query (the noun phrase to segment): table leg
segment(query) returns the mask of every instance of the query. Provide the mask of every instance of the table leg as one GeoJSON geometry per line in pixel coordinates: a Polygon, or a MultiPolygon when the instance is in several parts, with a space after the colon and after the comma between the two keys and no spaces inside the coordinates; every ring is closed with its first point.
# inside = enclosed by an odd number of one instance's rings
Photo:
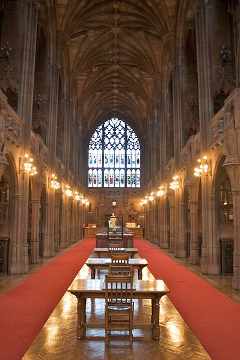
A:
{"type": "Polygon", "coordinates": [[[95,279],[96,271],[95,267],[93,265],[91,268],[91,279],[95,279]]]}
{"type": "Polygon", "coordinates": [[[142,269],[140,266],[138,269],[138,280],[142,280],[142,269]]]}
{"type": "Polygon", "coordinates": [[[152,300],[152,338],[155,340],[159,340],[160,336],[159,316],[160,306],[160,298],[155,298],[153,299],[152,300]]]}
{"type": "Polygon", "coordinates": [[[78,314],[77,323],[77,337],[78,339],[82,339],[85,338],[86,334],[86,298],[82,297],[80,297],[78,298],[77,311],[77,316],[78,314]]]}

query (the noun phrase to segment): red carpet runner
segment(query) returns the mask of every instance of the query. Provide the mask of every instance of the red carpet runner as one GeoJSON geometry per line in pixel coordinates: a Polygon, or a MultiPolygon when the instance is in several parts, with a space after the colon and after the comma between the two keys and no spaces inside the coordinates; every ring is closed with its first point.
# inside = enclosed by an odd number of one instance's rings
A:
{"type": "Polygon", "coordinates": [[[89,239],[80,242],[69,250],[55,258],[45,265],[38,271],[30,275],[21,283],[16,287],[0,296],[0,360],[17,360],[21,359],[59,301],[79,270],[84,264],[95,245],[95,239],[89,239]]]}
{"type": "MultiPolygon", "coordinates": [[[[140,240],[136,240],[133,245],[138,248],[140,255],[148,260],[150,270],[156,278],[162,278],[170,289],[169,297],[182,316],[185,321],[191,328],[213,360],[236,360],[240,359],[240,304],[236,303],[195,274],[188,270],[183,266],[176,263],[167,255],[155,246],[146,241],[140,240]]],[[[191,358],[194,359],[194,353],[191,358]]]]}

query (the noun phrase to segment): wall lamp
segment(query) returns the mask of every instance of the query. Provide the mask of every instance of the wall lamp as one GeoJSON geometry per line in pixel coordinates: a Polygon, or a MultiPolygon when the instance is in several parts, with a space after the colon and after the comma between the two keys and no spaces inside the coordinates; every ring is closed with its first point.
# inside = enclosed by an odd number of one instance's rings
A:
{"type": "Polygon", "coordinates": [[[176,175],[174,176],[173,176],[172,180],[169,185],[169,188],[173,190],[173,191],[177,191],[179,189],[180,185],[179,181],[179,177],[180,176],[176,175]]]}
{"type": "Polygon", "coordinates": [[[50,183],[50,187],[55,190],[56,190],[60,189],[61,185],[59,181],[58,180],[57,176],[53,173],[51,177],[50,183]]]}
{"type": "Polygon", "coordinates": [[[34,166],[34,159],[27,153],[25,153],[23,160],[23,171],[28,174],[30,175],[28,176],[33,176],[37,174],[38,173],[37,170],[36,166],[34,166]]]}
{"type": "Polygon", "coordinates": [[[204,156],[196,161],[198,161],[198,166],[194,168],[194,176],[197,177],[201,177],[201,175],[205,174],[206,176],[209,172],[209,164],[207,156],[204,156]]]}

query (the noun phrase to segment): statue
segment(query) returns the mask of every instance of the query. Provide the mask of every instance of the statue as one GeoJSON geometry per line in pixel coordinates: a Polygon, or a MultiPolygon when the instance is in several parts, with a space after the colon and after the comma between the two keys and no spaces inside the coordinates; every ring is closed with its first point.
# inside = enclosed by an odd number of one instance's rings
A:
{"type": "Polygon", "coordinates": [[[114,214],[113,212],[112,214],[108,221],[109,229],[109,230],[114,231],[116,231],[117,227],[117,219],[115,215],[114,214]]]}

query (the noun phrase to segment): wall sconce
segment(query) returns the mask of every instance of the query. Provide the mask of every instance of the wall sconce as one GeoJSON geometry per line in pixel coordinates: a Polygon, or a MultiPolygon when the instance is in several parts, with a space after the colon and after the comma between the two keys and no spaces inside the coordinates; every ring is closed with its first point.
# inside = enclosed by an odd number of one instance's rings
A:
{"type": "Polygon", "coordinates": [[[61,185],[59,181],[58,180],[57,176],[54,174],[53,173],[50,181],[50,187],[55,190],[56,190],[60,189],[61,185]]]}
{"type": "Polygon", "coordinates": [[[88,207],[90,203],[88,199],[86,199],[85,204],[86,207],[88,207]]]}
{"type": "Polygon", "coordinates": [[[199,177],[203,174],[207,175],[209,172],[209,165],[208,161],[207,156],[203,156],[203,157],[197,160],[199,164],[198,166],[194,168],[194,175],[195,177],[199,177]]]}
{"type": "Polygon", "coordinates": [[[36,166],[32,165],[34,164],[34,160],[27,152],[24,156],[23,163],[23,171],[31,176],[33,176],[37,174],[37,170],[36,166]]]}
{"type": "Polygon", "coordinates": [[[157,195],[158,197],[162,197],[166,195],[166,188],[164,186],[160,186],[158,192],[157,190],[157,195]]]}
{"type": "Polygon", "coordinates": [[[66,185],[65,187],[65,191],[64,191],[66,196],[68,197],[72,197],[73,196],[73,192],[69,185],[66,185]]]}
{"type": "Polygon", "coordinates": [[[117,203],[116,201],[112,201],[112,207],[116,207],[117,203]]]}
{"type": "Polygon", "coordinates": [[[180,176],[177,175],[173,176],[172,180],[169,185],[169,188],[175,191],[177,191],[178,190],[180,186],[179,181],[179,177],[180,176]]]}
{"type": "Polygon", "coordinates": [[[82,198],[82,196],[76,191],[74,194],[74,198],[76,201],[80,201],[82,198]]]}
{"type": "Polygon", "coordinates": [[[31,172],[29,174],[30,176],[34,176],[34,175],[38,174],[38,172],[36,166],[33,166],[31,172]]]}

